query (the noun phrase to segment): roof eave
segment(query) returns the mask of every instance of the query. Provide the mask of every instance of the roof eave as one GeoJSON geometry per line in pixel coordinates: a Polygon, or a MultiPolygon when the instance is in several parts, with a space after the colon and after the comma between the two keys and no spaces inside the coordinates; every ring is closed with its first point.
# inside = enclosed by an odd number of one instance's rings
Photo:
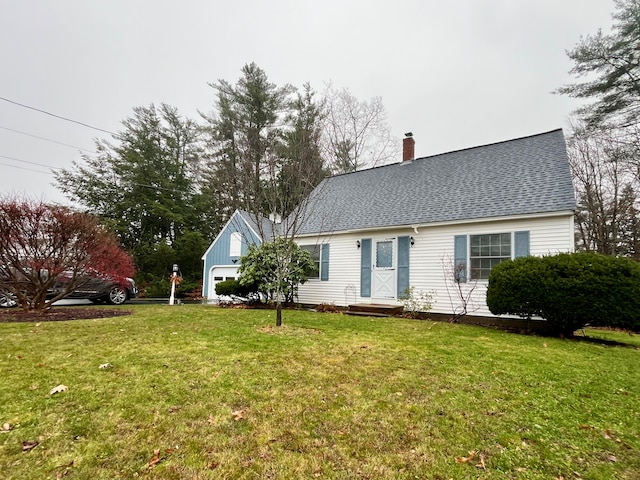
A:
{"type": "Polygon", "coordinates": [[[372,227],[326,232],[315,232],[296,235],[299,238],[305,238],[323,235],[347,234],[373,232],[386,231],[404,229],[415,229],[458,225],[511,221],[552,217],[573,216],[576,211],[569,209],[563,210],[549,212],[543,212],[514,215],[474,218],[436,222],[426,223],[396,225],[372,227]]]}

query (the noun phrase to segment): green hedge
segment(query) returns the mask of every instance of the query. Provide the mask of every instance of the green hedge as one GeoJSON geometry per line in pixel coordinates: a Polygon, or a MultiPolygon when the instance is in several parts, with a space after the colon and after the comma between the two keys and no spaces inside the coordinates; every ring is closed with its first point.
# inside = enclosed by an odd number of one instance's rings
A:
{"type": "Polygon", "coordinates": [[[558,334],[570,336],[574,331],[587,325],[616,327],[640,332],[640,264],[628,258],[620,258],[590,253],[567,254],[543,257],[525,257],[501,263],[491,272],[487,293],[487,304],[492,314],[512,314],[527,318],[539,316],[547,320],[558,334]]]}
{"type": "Polygon", "coordinates": [[[225,295],[229,296],[232,295],[236,295],[242,297],[246,297],[253,293],[258,293],[258,288],[254,285],[249,285],[247,286],[240,284],[239,280],[234,280],[232,279],[219,282],[215,285],[215,291],[218,296],[225,295]]]}

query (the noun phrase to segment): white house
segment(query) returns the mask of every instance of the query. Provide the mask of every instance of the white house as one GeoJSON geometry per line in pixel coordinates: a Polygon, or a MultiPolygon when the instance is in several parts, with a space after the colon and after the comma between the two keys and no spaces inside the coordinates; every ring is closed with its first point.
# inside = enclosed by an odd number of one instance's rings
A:
{"type": "MultiPolygon", "coordinates": [[[[504,260],[526,255],[542,255],[573,251],[575,198],[562,129],[545,133],[423,158],[414,159],[414,140],[410,136],[404,139],[402,162],[327,178],[310,194],[303,223],[297,233],[297,242],[314,253],[319,269],[318,276],[299,287],[299,302],[307,304],[332,303],[339,306],[367,303],[395,305],[409,286],[415,291],[434,292],[433,312],[452,313],[460,308],[455,279],[459,277],[463,295],[470,292],[469,314],[491,315],[485,301],[487,279],[492,268],[504,260]]],[[[205,258],[205,285],[210,299],[212,279],[225,277],[214,272],[223,265],[208,266],[205,258]]],[[[220,240],[220,235],[208,251],[220,240]]]]}

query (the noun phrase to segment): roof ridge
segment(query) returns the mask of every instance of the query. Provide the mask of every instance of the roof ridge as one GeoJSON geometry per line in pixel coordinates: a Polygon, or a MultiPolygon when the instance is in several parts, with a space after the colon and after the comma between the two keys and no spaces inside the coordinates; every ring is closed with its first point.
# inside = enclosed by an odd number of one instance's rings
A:
{"type": "Polygon", "coordinates": [[[557,132],[561,132],[564,130],[561,128],[558,128],[548,131],[505,140],[469,147],[454,150],[426,156],[414,159],[414,161],[436,157],[444,155],[472,150],[480,148],[488,147],[522,140],[536,137],[546,135],[557,132]]]}
{"type": "MultiPolygon", "coordinates": [[[[563,128],[557,128],[548,131],[500,141],[469,147],[449,151],[431,155],[416,158],[405,163],[409,163],[414,161],[432,158],[455,153],[502,144],[508,143],[550,134],[556,132],[562,132],[563,128]]],[[[378,169],[400,165],[406,162],[404,161],[381,165],[351,172],[346,172],[335,174],[325,178],[325,179],[345,176],[378,169]]]]}

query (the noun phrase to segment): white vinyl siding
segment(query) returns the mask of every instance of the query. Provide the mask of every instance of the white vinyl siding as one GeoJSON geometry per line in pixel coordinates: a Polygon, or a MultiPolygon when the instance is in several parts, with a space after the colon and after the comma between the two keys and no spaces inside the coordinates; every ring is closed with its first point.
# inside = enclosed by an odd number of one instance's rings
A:
{"type": "MultiPolygon", "coordinates": [[[[339,306],[345,306],[352,303],[367,303],[373,300],[360,297],[360,252],[356,242],[364,238],[410,236],[414,237],[414,245],[410,247],[410,263],[409,284],[417,291],[436,291],[433,313],[450,314],[457,305],[452,305],[450,297],[453,293],[451,282],[445,282],[445,271],[454,261],[454,236],[459,235],[476,235],[501,234],[506,232],[529,231],[530,239],[530,254],[537,256],[574,251],[573,215],[567,215],[511,220],[485,221],[470,223],[424,227],[418,227],[417,233],[411,228],[392,230],[359,232],[302,238],[300,244],[331,242],[330,279],[326,282],[310,281],[299,287],[299,302],[309,304],[332,303],[339,306]]],[[[461,286],[465,292],[473,288],[469,304],[469,315],[491,315],[486,305],[486,281],[471,280],[461,286]]]]}

